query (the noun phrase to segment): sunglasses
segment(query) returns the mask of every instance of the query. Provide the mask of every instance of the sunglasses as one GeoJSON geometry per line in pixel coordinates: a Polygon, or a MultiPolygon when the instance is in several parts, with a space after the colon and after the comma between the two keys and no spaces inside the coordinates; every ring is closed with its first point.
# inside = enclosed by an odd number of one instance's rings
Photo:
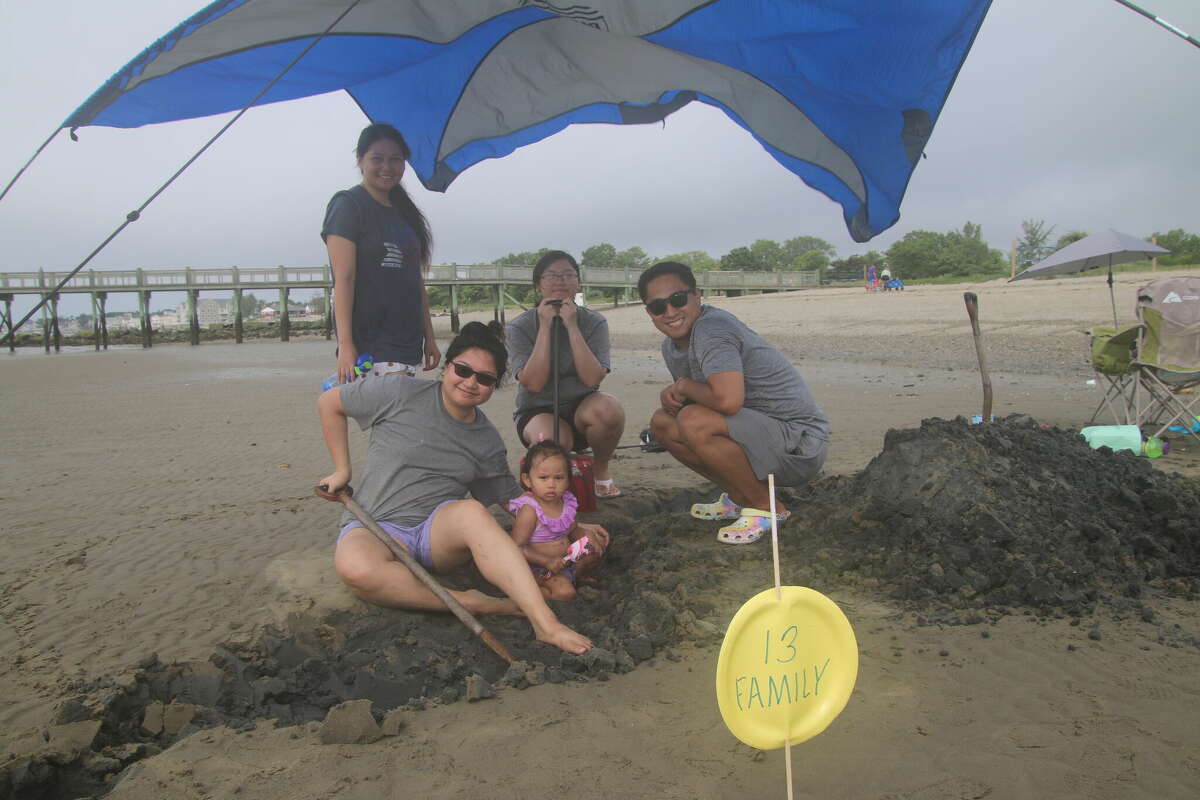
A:
{"type": "Polygon", "coordinates": [[[496,386],[499,380],[498,377],[490,373],[478,371],[467,365],[456,361],[451,361],[450,364],[453,368],[456,375],[460,378],[465,379],[470,379],[473,375],[479,385],[488,388],[496,386]]]}
{"type": "Polygon", "coordinates": [[[689,296],[693,290],[681,290],[671,294],[666,298],[659,298],[649,301],[644,304],[646,309],[654,316],[660,316],[666,312],[668,303],[675,308],[682,308],[687,304],[689,296]]]}

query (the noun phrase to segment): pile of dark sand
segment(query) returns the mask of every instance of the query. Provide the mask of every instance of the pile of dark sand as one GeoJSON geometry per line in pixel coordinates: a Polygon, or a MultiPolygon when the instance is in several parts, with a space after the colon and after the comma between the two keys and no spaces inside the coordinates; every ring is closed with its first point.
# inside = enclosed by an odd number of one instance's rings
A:
{"type": "MultiPolygon", "coordinates": [[[[264,718],[289,726],[323,719],[332,706],[350,699],[370,699],[377,717],[392,709],[490,697],[496,690],[563,681],[603,680],[692,643],[716,644],[740,603],[774,584],[769,544],[732,548],[715,542],[717,523],[692,520],[685,512],[692,502],[711,499],[714,491],[707,487],[667,495],[641,491],[605,504],[587,520],[602,523],[615,542],[597,588],[582,587],[578,600],[555,607],[563,621],[592,637],[598,648],[580,658],[532,640],[527,622],[519,619],[487,618],[483,622],[520,660],[510,668],[450,615],[404,612],[368,607],[323,617],[293,617],[285,630],[267,629],[254,643],[218,647],[207,661],[166,664],[149,655],[123,674],[65,686],[50,744],[0,762],[0,800],[102,794],[127,768],[199,729],[219,725],[248,729],[264,718]],[[54,748],[55,730],[87,734],[72,746],[54,748]]],[[[1088,615],[1102,605],[1152,621],[1140,598],[1157,591],[1192,596],[1200,589],[1200,493],[1194,485],[1154,469],[1143,457],[1091,450],[1076,432],[1042,428],[1029,418],[1011,418],[994,424],[970,426],[964,421],[928,420],[918,429],[889,431],[882,453],[856,478],[827,478],[784,497],[795,514],[781,530],[782,581],[828,592],[847,587],[878,592],[935,622],[975,622],[1003,613],[1088,615]]]]}
{"type": "Polygon", "coordinates": [[[1116,608],[1140,608],[1139,597],[1157,591],[1192,597],[1200,590],[1200,493],[1194,483],[1154,468],[1148,459],[1130,453],[1091,449],[1077,432],[1042,427],[1028,417],[1015,416],[992,425],[969,425],[963,420],[926,420],[919,429],[889,431],[883,451],[856,477],[810,492],[809,523],[836,554],[833,559],[841,570],[879,580],[887,594],[910,608],[937,613],[949,609],[1022,609],[1078,615],[1092,613],[1100,603],[1116,608]]]}

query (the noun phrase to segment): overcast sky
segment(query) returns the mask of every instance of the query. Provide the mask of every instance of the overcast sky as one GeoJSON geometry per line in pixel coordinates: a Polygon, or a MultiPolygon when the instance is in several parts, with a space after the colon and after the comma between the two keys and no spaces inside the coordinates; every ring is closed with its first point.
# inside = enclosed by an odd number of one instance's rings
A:
{"type": "MultiPolygon", "coordinates": [[[[852,242],[839,207],[779,165],[722,113],[694,103],[661,126],[579,126],[463,173],[445,194],[426,193],[411,175],[404,180],[434,227],[436,263],[472,263],[544,246],[578,252],[598,242],[641,247],[653,256],[699,248],[717,256],[758,239],[814,235],[832,242],[840,256],[886,247],[913,229],[948,231],[976,221],[990,244],[1006,251],[1024,219],[1044,219],[1059,232],[1111,228],[1137,235],[1177,228],[1198,232],[1200,50],[1112,0],[995,0],[911,181],[896,225],[867,244],[852,242]]],[[[96,268],[322,265],[327,259],[317,232],[330,194],[358,182],[352,148],[366,120],[345,94],[339,93],[252,110],[91,264],[96,268]]],[[[223,116],[128,130],[84,128],[77,143],[61,132],[0,204],[0,271],[68,270],[78,263],[223,123],[223,116]]],[[[4,0],[0,5],[0,185],[5,184],[51,132],[106,79],[151,42],[204,5],[198,0],[4,0]]],[[[1193,35],[1200,35],[1200,1],[1145,0],[1144,6],[1193,35]]],[[[134,303],[112,299],[109,308],[132,308],[134,303]]],[[[85,310],[72,302],[61,313],[85,310]]]]}

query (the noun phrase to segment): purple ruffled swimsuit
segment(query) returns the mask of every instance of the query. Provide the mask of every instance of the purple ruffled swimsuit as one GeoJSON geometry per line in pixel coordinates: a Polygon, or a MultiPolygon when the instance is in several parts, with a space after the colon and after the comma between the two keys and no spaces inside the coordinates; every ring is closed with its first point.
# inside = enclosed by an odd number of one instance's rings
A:
{"type": "Polygon", "coordinates": [[[508,511],[516,516],[521,507],[528,506],[533,508],[537,516],[538,523],[530,538],[530,543],[537,543],[554,541],[565,537],[575,524],[578,502],[573,493],[566,491],[563,496],[563,510],[558,518],[548,517],[536,499],[528,492],[509,501],[508,511]]]}
{"type": "MultiPolygon", "coordinates": [[[[530,543],[537,543],[553,541],[565,538],[576,522],[578,503],[573,493],[566,491],[563,496],[563,510],[557,518],[547,516],[535,498],[528,492],[509,501],[507,510],[515,516],[522,506],[531,506],[536,513],[538,522],[530,538],[530,543]]],[[[569,564],[560,574],[564,575],[573,586],[576,582],[576,570],[574,564],[569,564]]],[[[531,565],[531,569],[536,573],[542,568],[531,565]]]]}

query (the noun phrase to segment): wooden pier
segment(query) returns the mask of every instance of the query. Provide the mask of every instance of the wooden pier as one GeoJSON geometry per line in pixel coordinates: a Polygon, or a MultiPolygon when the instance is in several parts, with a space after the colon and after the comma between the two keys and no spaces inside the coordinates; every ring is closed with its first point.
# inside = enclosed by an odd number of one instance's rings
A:
{"type": "MultiPolygon", "coordinates": [[[[279,294],[280,340],[289,340],[288,297],[293,289],[320,289],[325,295],[325,337],[332,336],[332,273],[328,266],[300,268],[279,266],[262,268],[91,270],[78,273],[54,294],[50,293],[68,273],[48,271],[0,273],[0,301],[5,305],[1,334],[13,333],[12,303],[16,295],[36,295],[47,300],[41,311],[43,347],[61,349],[57,304],[61,294],[90,294],[96,350],[109,347],[105,312],[108,295],[115,293],[137,294],[142,346],[148,348],[154,344],[149,308],[153,292],[186,292],[191,345],[198,345],[201,338],[196,306],[201,292],[232,293],[235,341],[243,342],[242,294],[248,290],[276,290],[279,294]]],[[[451,329],[459,331],[459,293],[462,286],[491,285],[495,319],[504,323],[506,304],[517,303],[507,292],[508,285],[530,286],[533,267],[502,265],[436,265],[424,273],[427,286],[449,286],[450,292],[451,329]]],[[[821,281],[818,271],[697,271],[696,278],[701,290],[735,295],[748,291],[778,291],[817,287],[821,281]]],[[[580,267],[582,291],[601,289],[611,293],[614,305],[631,302],[641,269],[602,269],[585,267],[580,267]]],[[[15,334],[7,337],[10,351],[15,348],[15,334]]]]}

